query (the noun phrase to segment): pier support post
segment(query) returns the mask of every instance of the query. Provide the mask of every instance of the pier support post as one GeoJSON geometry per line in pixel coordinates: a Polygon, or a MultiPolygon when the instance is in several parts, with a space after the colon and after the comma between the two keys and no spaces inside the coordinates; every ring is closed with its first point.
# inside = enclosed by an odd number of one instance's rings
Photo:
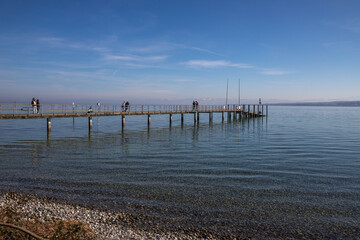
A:
{"type": "Polygon", "coordinates": [[[254,118],[256,115],[256,105],[254,104],[253,108],[254,118]]]}
{"type": "Polygon", "coordinates": [[[152,115],[148,114],[148,127],[150,127],[151,121],[151,116],[152,115]]]}
{"type": "Polygon", "coordinates": [[[47,133],[50,133],[51,131],[51,118],[47,118],[47,133]]]}
{"type": "Polygon", "coordinates": [[[47,145],[50,146],[51,144],[51,132],[47,132],[47,145]]]}
{"type": "Polygon", "coordinates": [[[213,117],[213,113],[211,111],[209,114],[209,122],[212,122],[213,117]]]}
{"type": "Polygon", "coordinates": [[[181,113],[181,125],[183,125],[184,121],[184,115],[185,114],[181,113]]]}
{"type": "Polygon", "coordinates": [[[228,115],[227,118],[227,120],[231,120],[231,112],[229,111],[227,115],[228,115]]]}
{"type": "Polygon", "coordinates": [[[172,114],[169,114],[169,119],[170,127],[172,124],[172,119],[173,121],[172,117],[172,114]]]}
{"type": "Polygon", "coordinates": [[[224,112],[222,112],[222,122],[224,122],[224,112]]]}
{"type": "Polygon", "coordinates": [[[199,112],[194,112],[194,122],[195,124],[198,120],[198,115],[197,117],[198,113],[199,112]]]}
{"type": "Polygon", "coordinates": [[[125,126],[125,117],[126,116],[122,115],[122,128],[126,127],[125,126]]]}
{"type": "Polygon", "coordinates": [[[266,118],[268,115],[268,105],[266,105],[266,118]]]}
{"type": "Polygon", "coordinates": [[[237,118],[237,112],[235,110],[233,113],[233,119],[236,120],[237,118]]]}
{"type": "Polygon", "coordinates": [[[89,129],[90,132],[92,129],[92,117],[88,117],[89,129]]]}
{"type": "Polygon", "coordinates": [[[250,105],[248,105],[248,117],[252,116],[250,114],[250,105]]]}

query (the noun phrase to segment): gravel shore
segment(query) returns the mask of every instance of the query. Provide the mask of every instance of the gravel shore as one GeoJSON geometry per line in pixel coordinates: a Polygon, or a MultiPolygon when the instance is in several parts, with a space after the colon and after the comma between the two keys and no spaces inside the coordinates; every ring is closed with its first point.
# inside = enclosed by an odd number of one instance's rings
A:
{"type": "MultiPolygon", "coordinates": [[[[127,227],[123,223],[129,222],[129,216],[125,213],[121,212],[103,211],[64,203],[60,203],[52,200],[43,198],[33,195],[9,193],[1,193],[0,198],[0,209],[10,208],[19,213],[24,217],[28,219],[33,219],[35,218],[41,221],[58,220],[76,220],[87,224],[91,230],[93,230],[96,235],[99,240],[107,239],[188,239],[201,239],[201,237],[195,234],[173,233],[159,232],[155,228],[153,232],[127,227]]],[[[212,239],[208,235],[206,239],[212,239]]]]}

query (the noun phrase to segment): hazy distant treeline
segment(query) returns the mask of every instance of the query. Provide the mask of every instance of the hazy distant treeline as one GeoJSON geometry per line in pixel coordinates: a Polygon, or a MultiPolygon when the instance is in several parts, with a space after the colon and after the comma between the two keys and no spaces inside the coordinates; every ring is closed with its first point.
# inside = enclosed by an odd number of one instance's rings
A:
{"type": "Polygon", "coordinates": [[[356,107],[360,107],[360,101],[334,101],[332,102],[308,102],[290,103],[284,103],[268,104],[270,105],[289,106],[341,106],[345,107],[347,106],[356,107]]]}

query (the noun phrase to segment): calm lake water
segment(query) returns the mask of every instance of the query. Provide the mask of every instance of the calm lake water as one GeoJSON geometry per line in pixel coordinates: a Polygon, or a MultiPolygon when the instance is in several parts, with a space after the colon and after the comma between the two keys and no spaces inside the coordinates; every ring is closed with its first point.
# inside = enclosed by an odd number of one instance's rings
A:
{"type": "Polygon", "coordinates": [[[47,139],[45,119],[25,120],[0,120],[0,190],[16,190],[113,210],[123,210],[131,214],[151,217],[159,223],[158,227],[201,229],[227,237],[233,235],[242,237],[271,238],[313,238],[360,239],[360,108],[310,107],[280,107],[270,106],[268,118],[229,121],[221,122],[221,114],[215,114],[211,125],[207,114],[200,114],[200,123],[194,126],[193,115],[185,115],[185,124],[181,126],[180,116],[173,115],[173,123],[170,128],[168,115],[152,116],[151,128],[147,129],[147,118],[143,116],[131,116],[126,118],[126,128],[121,130],[121,117],[109,117],[93,118],[93,131],[89,136],[87,118],[52,119],[51,139],[47,139]]]}

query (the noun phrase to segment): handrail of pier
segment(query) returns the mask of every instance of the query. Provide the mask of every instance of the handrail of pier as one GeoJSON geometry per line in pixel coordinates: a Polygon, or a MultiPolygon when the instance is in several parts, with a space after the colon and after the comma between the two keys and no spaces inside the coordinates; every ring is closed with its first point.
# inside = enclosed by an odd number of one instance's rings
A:
{"type": "MultiPolygon", "coordinates": [[[[109,114],[113,113],[120,114],[150,114],[173,113],[209,112],[219,112],[240,111],[251,113],[256,113],[255,108],[251,109],[249,105],[244,105],[241,107],[238,105],[201,105],[197,106],[189,105],[132,105],[126,106],[119,104],[103,104],[99,105],[95,104],[40,104],[38,108],[28,104],[15,103],[13,104],[0,104],[0,115],[13,115],[14,117],[20,115],[30,116],[46,114],[47,115],[64,115],[62,116],[88,113],[90,106],[92,109],[92,113],[105,114],[109,114]]],[[[260,108],[258,104],[258,113],[260,112],[260,108]]]]}

